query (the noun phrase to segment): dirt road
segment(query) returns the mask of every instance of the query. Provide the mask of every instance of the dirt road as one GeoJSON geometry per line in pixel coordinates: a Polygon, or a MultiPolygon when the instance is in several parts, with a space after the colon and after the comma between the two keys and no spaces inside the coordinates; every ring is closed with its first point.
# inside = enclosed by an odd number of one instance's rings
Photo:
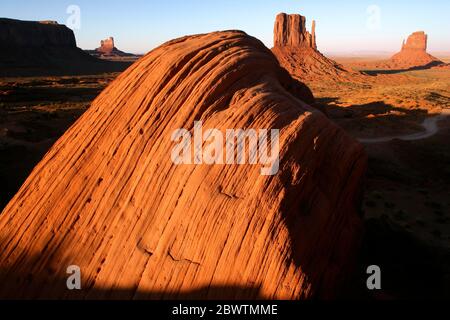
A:
{"type": "Polygon", "coordinates": [[[450,116],[450,109],[443,109],[440,115],[425,119],[422,125],[425,131],[417,133],[405,135],[393,136],[388,136],[376,138],[365,138],[357,139],[362,143],[367,143],[365,144],[388,142],[397,139],[407,141],[411,141],[425,139],[430,137],[438,133],[439,129],[438,122],[444,119],[445,117],[450,116]]]}

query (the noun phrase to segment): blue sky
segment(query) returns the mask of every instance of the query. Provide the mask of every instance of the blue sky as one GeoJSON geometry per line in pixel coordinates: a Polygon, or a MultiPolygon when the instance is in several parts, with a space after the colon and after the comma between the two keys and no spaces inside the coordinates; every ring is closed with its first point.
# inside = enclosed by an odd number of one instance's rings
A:
{"type": "Polygon", "coordinates": [[[118,49],[136,53],[144,53],[166,41],[183,35],[230,29],[240,29],[262,40],[269,48],[273,45],[273,26],[275,15],[280,12],[299,13],[307,17],[308,29],[313,18],[317,21],[317,32],[319,49],[324,52],[383,51],[398,51],[404,38],[413,31],[424,30],[429,34],[429,51],[450,51],[450,1],[446,0],[339,0],[166,0],[162,1],[150,0],[105,1],[101,0],[0,0],[0,16],[26,20],[56,20],[65,25],[69,16],[66,12],[69,5],[76,5],[80,8],[81,28],[75,31],[78,46],[84,49],[92,49],[98,46],[100,40],[114,35],[118,49]],[[375,5],[380,10],[379,23],[367,25],[371,18],[367,10],[370,5],[375,5]]]}

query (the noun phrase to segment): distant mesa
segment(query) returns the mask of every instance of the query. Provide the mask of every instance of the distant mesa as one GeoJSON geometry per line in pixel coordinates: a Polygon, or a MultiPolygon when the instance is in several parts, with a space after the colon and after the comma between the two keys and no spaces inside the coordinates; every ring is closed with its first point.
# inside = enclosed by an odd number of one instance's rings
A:
{"type": "Polygon", "coordinates": [[[415,32],[408,37],[407,42],[403,41],[402,47],[400,52],[394,55],[390,60],[388,64],[390,69],[408,69],[420,67],[434,66],[444,63],[437,58],[427,53],[427,47],[428,35],[423,31],[415,32]]]}
{"type": "Polygon", "coordinates": [[[401,51],[397,53],[390,58],[383,60],[352,63],[351,66],[360,70],[364,70],[365,73],[373,75],[397,73],[407,71],[434,68],[448,68],[445,64],[437,58],[427,53],[428,41],[428,35],[423,31],[418,31],[411,34],[407,39],[402,41],[401,51]]]}
{"type": "Polygon", "coordinates": [[[272,50],[282,66],[294,77],[301,80],[316,80],[319,78],[341,79],[356,73],[326,57],[317,50],[316,29],[316,21],[312,21],[311,33],[306,30],[306,18],[298,14],[290,14],[280,13],[276,18],[274,30],[274,47],[272,50]]]}
{"type": "Polygon", "coordinates": [[[55,75],[73,75],[99,73],[115,71],[122,71],[129,65],[121,64],[112,64],[96,59],[77,47],[75,36],[72,30],[64,25],[59,24],[55,21],[48,20],[42,21],[24,21],[4,18],[0,18],[0,76],[32,76],[55,75]]]}
{"type": "Polygon", "coordinates": [[[112,37],[107,38],[109,39],[103,40],[101,42],[101,46],[95,50],[98,52],[100,52],[104,54],[112,54],[118,52],[122,52],[115,47],[114,42],[114,38],[112,37]]]}
{"type": "Polygon", "coordinates": [[[113,36],[108,38],[100,41],[100,46],[94,50],[86,50],[86,52],[93,56],[97,58],[108,60],[129,60],[131,61],[136,60],[142,56],[124,52],[116,48],[113,36]]]}
{"type": "Polygon", "coordinates": [[[4,18],[0,18],[0,47],[19,47],[42,48],[50,47],[69,48],[76,49],[76,42],[74,34],[72,30],[63,25],[58,24],[56,21],[24,21],[4,18]]]}

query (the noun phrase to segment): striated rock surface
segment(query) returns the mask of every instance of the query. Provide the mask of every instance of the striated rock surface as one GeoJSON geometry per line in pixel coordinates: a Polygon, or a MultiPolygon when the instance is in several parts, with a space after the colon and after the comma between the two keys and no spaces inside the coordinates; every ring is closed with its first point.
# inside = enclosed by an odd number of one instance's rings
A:
{"type": "Polygon", "coordinates": [[[322,79],[342,80],[349,76],[354,76],[360,74],[346,69],[343,66],[321,54],[317,49],[316,34],[316,24],[313,20],[311,33],[306,30],[306,18],[298,14],[291,14],[279,13],[276,18],[274,30],[274,47],[272,50],[282,66],[294,77],[303,81],[314,81],[322,79]]]}
{"type": "Polygon", "coordinates": [[[362,179],[366,166],[366,157],[362,146],[304,101],[312,100],[311,92],[302,84],[292,79],[260,41],[237,30],[181,38],[171,41],[152,51],[121,75],[96,99],[88,110],[62,137],[45,156],[0,216],[0,298],[260,298],[298,299],[333,297],[351,270],[360,239],[362,224],[358,212],[362,179]],[[185,128],[192,132],[195,119],[203,121],[203,129],[215,128],[221,131],[234,128],[280,129],[280,170],[275,176],[261,176],[260,165],[176,165],[171,161],[172,135],[174,129],[185,128]],[[71,265],[80,266],[82,291],[66,289],[67,269],[71,265]]]}
{"type": "Polygon", "coordinates": [[[428,37],[423,31],[415,32],[409,36],[406,42],[404,40],[403,42],[401,51],[393,56],[387,65],[388,69],[407,69],[421,67],[430,67],[442,64],[440,60],[433,56],[427,53],[427,45],[428,37]]]}

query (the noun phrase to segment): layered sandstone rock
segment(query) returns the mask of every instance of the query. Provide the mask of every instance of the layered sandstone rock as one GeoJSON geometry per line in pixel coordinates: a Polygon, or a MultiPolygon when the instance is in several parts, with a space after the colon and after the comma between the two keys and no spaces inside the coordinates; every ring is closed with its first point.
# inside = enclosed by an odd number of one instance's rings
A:
{"type": "Polygon", "coordinates": [[[404,40],[403,42],[401,51],[393,56],[387,65],[388,69],[407,69],[421,67],[430,67],[438,65],[442,63],[439,59],[427,53],[427,45],[428,37],[423,31],[415,32],[409,36],[406,42],[404,40]]]}
{"type": "Polygon", "coordinates": [[[315,34],[316,24],[314,20],[312,23],[312,29],[311,33],[306,30],[306,18],[297,14],[290,14],[280,13],[276,18],[274,30],[274,47],[272,50],[281,64],[292,76],[303,81],[315,81],[321,79],[325,79],[340,80],[351,75],[356,75],[356,74],[323,55],[317,50],[316,33],[315,34]]]}
{"type": "Polygon", "coordinates": [[[0,297],[33,298],[272,298],[298,299],[333,296],[351,270],[360,238],[362,225],[358,210],[366,158],[362,146],[318,111],[306,104],[313,97],[307,87],[292,79],[260,41],[237,30],[181,38],[171,41],[152,51],[120,76],[96,99],[88,110],[62,137],[45,156],[0,216],[0,297]],[[273,176],[261,176],[261,166],[252,164],[176,165],[171,161],[172,137],[174,130],[184,128],[193,134],[194,121],[203,121],[203,130],[215,128],[221,132],[232,128],[279,129],[279,171],[273,176]],[[71,265],[80,266],[82,290],[69,291],[66,286],[67,268],[71,265]]]}

